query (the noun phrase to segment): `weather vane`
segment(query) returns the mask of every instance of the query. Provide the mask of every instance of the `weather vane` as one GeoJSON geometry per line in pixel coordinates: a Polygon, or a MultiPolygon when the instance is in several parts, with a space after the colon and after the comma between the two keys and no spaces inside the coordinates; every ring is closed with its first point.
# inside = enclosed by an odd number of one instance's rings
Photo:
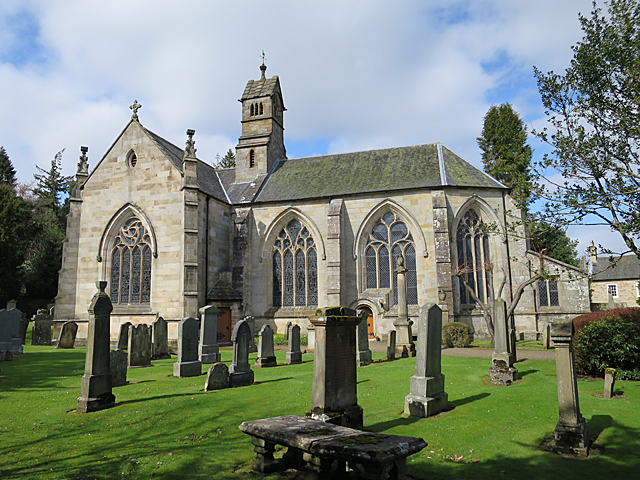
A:
{"type": "Polygon", "coordinates": [[[267,57],[263,49],[261,54],[260,57],[260,58],[262,61],[262,65],[265,65],[265,60],[266,62],[267,57]]]}
{"type": "Polygon", "coordinates": [[[143,106],[140,104],[138,104],[137,100],[134,100],[134,103],[129,107],[133,112],[132,119],[133,119],[137,120],[138,118],[137,111],[143,106]]]}

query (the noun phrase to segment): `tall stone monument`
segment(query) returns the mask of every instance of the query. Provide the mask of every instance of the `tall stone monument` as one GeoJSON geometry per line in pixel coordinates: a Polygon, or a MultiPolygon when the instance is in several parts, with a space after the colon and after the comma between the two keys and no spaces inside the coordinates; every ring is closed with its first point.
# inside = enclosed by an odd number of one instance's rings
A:
{"type": "Polygon", "coordinates": [[[396,330],[396,353],[398,357],[413,357],[416,355],[415,348],[413,341],[411,322],[408,318],[408,305],[407,298],[406,275],[407,269],[404,265],[404,257],[400,253],[397,258],[396,272],[397,276],[398,302],[398,315],[397,320],[393,322],[396,330]]]}
{"type": "Polygon", "coordinates": [[[418,324],[418,337],[415,373],[410,380],[410,394],[406,396],[405,401],[404,413],[415,417],[427,417],[432,416],[444,410],[448,404],[448,395],[444,390],[444,383],[445,377],[441,372],[442,313],[441,307],[433,303],[421,306],[418,324]]]}
{"type": "Polygon", "coordinates": [[[98,291],[94,296],[88,309],[89,319],[86,351],[85,370],[81,384],[81,394],[78,400],[77,409],[78,413],[87,413],[109,408],[115,406],[115,397],[112,392],[112,378],[110,370],[110,314],[113,308],[109,295],[105,291],[107,281],[100,281],[96,283],[98,291]]]}
{"type": "Polygon", "coordinates": [[[152,360],[168,359],[171,358],[168,347],[168,333],[167,322],[162,317],[158,317],[156,321],[152,325],[152,360]]]}
{"type": "Polygon", "coordinates": [[[229,370],[229,387],[236,387],[250,385],[254,384],[254,373],[251,369],[249,363],[249,357],[250,341],[253,336],[251,328],[246,320],[242,320],[237,323],[232,332],[233,352],[232,364],[229,370]]]}
{"type": "Polygon", "coordinates": [[[300,348],[300,325],[291,325],[288,341],[288,350],[286,356],[285,364],[289,365],[294,364],[298,364],[302,363],[302,354],[300,348]]]}
{"type": "Polygon", "coordinates": [[[198,359],[198,328],[199,330],[198,320],[192,317],[187,317],[179,322],[178,329],[178,351],[177,360],[173,366],[173,375],[176,377],[189,377],[201,375],[201,363],[198,359]]]}
{"type": "Polygon", "coordinates": [[[199,309],[201,317],[200,328],[199,357],[202,364],[213,364],[221,361],[221,355],[219,352],[219,346],[217,342],[217,320],[220,310],[215,306],[209,305],[199,309]]]}
{"type": "Polygon", "coordinates": [[[576,377],[575,360],[572,342],[574,331],[572,320],[556,320],[551,323],[550,334],[551,338],[555,343],[556,367],[559,411],[559,420],[555,429],[555,439],[556,449],[561,452],[587,456],[590,442],[587,432],[585,419],[581,416],[576,377]]]}
{"type": "Polygon", "coordinates": [[[357,429],[363,426],[363,412],[357,401],[356,333],[356,327],[362,321],[362,317],[358,316],[355,310],[342,307],[333,307],[316,310],[316,318],[311,320],[315,327],[316,337],[312,394],[312,410],[308,415],[314,419],[357,429]]]}
{"type": "Polygon", "coordinates": [[[258,351],[258,355],[254,367],[257,368],[272,367],[277,366],[277,363],[274,351],[273,331],[269,324],[264,324],[259,332],[258,351]]]}
{"type": "Polygon", "coordinates": [[[372,363],[372,354],[370,348],[369,348],[367,320],[368,316],[366,312],[362,311],[360,315],[362,318],[356,329],[357,352],[356,359],[358,366],[365,366],[372,363]]]}
{"type": "Polygon", "coordinates": [[[494,352],[492,356],[492,365],[489,369],[488,374],[493,384],[505,386],[511,385],[513,381],[517,380],[517,369],[513,367],[514,361],[512,354],[509,352],[510,346],[508,320],[506,317],[506,304],[504,300],[500,298],[495,301],[494,330],[494,352]]]}
{"type": "Polygon", "coordinates": [[[129,326],[128,343],[128,348],[127,352],[128,356],[128,367],[144,367],[151,366],[151,334],[150,327],[145,324],[139,324],[129,326]]]}

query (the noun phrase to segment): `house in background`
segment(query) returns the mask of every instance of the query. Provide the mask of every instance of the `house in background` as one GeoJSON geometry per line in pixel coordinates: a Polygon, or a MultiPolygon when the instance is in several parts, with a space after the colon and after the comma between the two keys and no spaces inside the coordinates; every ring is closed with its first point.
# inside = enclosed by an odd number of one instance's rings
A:
{"type": "Polygon", "coordinates": [[[594,311],[612,308],[633,307],[638,306],[637,300],[640,296],[639,282],[640,274],[640,261],[636,255],[611,256],[598,259],[596,249],[592,241],[590,251],[590,261],[592,265],[592,285],[591,310],[594,311]]]}

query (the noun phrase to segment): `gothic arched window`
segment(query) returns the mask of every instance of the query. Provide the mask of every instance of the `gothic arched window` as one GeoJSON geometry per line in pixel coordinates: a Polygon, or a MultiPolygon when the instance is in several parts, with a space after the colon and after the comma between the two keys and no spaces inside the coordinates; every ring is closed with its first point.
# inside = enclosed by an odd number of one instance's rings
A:
{"type": "Polygon", "coordinates": [[[366,288],[389,288],[393,285],[393,302],[397,304],[397,275],[395,271],[398,254],[402,253],[405,259],[407,291],[407,304],[418,305],[416,261],[416,253],[413,239],[405,223],[392,212],[388,212],[374,225],[368,238],[365,253],[366,279],[366,288]]]}
{"type": "Polygon", "coordinates": [[[151,260],[152,256],[151,239],[142,222],[134,216],[126,222],[116,235],[112,251],[111,268],[110,296],[113,304],[150,304],[151,276],[151,260]]]}
{"type": "Polygon", "coordinates": [[[273,307],[292,306],[316,306],[318,302],[317,273],[317,255],[315,243],[308,229],[300,221],[293,219],[280,232],[273,246],[273,307]]]}
{"type": "MultiPolygon", "coordinates": [[[[458,268],[462,270],[468,285],[483,303],[488,297],[488,290],[490,283],[490,269],[489,238],[484,229],[482,219],[472,208],[465,213],[457,229],[457,256],[458,268]]],[[[465,288],[464,284],[460,281],[460,304],[465,305],[475,305],[476,302],[465,288]]]]}

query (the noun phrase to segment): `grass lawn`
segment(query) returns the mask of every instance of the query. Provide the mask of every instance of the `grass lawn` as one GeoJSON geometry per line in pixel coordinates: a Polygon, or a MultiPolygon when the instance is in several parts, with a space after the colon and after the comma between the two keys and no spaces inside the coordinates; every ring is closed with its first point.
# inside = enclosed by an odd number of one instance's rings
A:
{"type": "MultiPolygon", "coordinates": [[[[119,479],[124,478],[203,479],[280,478],[253,474],[248,467],[254,455],[250,439],[237,429],[241,421],[290,414],[302,415],[310,409],[313,356],[303,355],[304,364],[255,370],[256,385],[204,393],[204,378],[172,378],[172,360],[156,361],[153,367],[128,370],[129,385],[115,388],[117,407],[85,415],[75,414],[85,356],[85,349],[64,350],[27,346],[24,354],[0,366],[0,478],[119,479]]],[[[409,358],[358,368],[358,400],[364,411],[365,428],[376,432],[423,437],[430,445],[408,460],[408,474],[419,479],[502,478],[534,479],[555,478],[637,478],[640,465],[640,382],[616,382],[616,393],[623,396],[609,400],[597,397],[603,390],[603,381],[579,381],[581,408],[591,434],[596,434],[605,451],[585,459],[562,457],[540,451],[538,446],[555,427],[558,417],[555,366],[553,361],[526,361],[516,364],[523,378],[511,387],[495,387],[483,383],[490,360],[442,357],[449,402],[456,408],[431,419],[404,418],[402,413],[415,361],[409,358]]],[[[222,350],[223,361],[230,363],[231,350],[222,350]]],[[[276,352],[279,362],[284,362],[285,352],[276,352]]]]}

